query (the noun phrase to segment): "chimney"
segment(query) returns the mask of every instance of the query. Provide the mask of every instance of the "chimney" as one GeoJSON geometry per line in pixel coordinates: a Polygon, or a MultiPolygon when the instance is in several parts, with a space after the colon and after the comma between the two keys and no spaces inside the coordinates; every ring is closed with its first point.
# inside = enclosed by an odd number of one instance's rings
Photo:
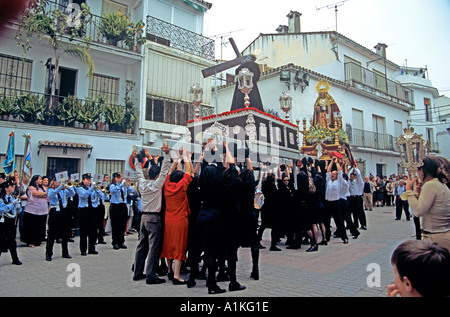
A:
{"type": "Polygon", "coordinates": [[[386,51],[387,45],[382,43],[378,43],[374,48],[376,49],[376,53],[380,55],[384,58],[386,58],[386,51]]]}
{"type": "Polygon", "coordinates": [[[279,33],[288,33],[288,29],[289,30],[287,25],[279,25],[279,27],[275,30],[279,33]]]}
{"type": "Polygon", "coordinates": [[[301,32],[300,17],[302,14],[296,11],[292,11],[292,9],[288,15],[287,14],[288,20],[288,25],[289,33],[299,33],[301,32]]]}

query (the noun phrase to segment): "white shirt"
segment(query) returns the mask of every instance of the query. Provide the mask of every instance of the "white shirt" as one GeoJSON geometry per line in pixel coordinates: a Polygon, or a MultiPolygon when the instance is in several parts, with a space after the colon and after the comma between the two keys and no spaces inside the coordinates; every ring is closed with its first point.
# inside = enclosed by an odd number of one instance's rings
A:
{"type": "Polygon", "coordinates": [[[360,171],[358,168],[354,168],[350,171],[349,175],[353,173],[353,171],[357,175],[355,180],[349,180],[349,190],[350,196],[361,196],[363,195],[364,187],[364,182],[360,171]]]}
{"type": "Polygon", "coordinates": [[[331,173],[327,173],[326,176],[326,185],[325,200],[330,201],[336,201],[340,199],[342,183],[344,181],[342,176],[343,172],[342,171],[338,171],[338,176],[336,180],[332,181],[331,178],[331,173]]]}
{"type": "Polygon", "coordinates": [[[170,166],[170,156],[164,153],[164,159],[161,168],[159,176],[156,180],[146,180],[143,173],[142,168],[140,163],[135,164],[136,171],[136,175],[139,191],[141,195],[141,210],[144,212],[161,212],[162,189],[166,179],[170,166]]]}
{"type": "Polygon", "coordinates": [[[341,190],[340,195],[340,199],[347,199],[348,196],[350,196],[349,188],[349,184],[350,182],[343,179],[342,182],[341,190]]]}

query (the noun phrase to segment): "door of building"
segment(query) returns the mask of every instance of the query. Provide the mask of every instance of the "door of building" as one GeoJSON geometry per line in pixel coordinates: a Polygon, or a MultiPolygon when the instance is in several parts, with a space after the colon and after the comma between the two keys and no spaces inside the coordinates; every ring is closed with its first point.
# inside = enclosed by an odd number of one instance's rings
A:
{"type": "Polygon", "coordinates": [[[58,173],[66,171],[68,172],[68,176],[70,177],[70,175],[75,173],[79,173],[80,159],[72,158],[49,157],[48,156],[47,163],[47,176],[51,179],[56,175],[54,174],[58,173]]]}

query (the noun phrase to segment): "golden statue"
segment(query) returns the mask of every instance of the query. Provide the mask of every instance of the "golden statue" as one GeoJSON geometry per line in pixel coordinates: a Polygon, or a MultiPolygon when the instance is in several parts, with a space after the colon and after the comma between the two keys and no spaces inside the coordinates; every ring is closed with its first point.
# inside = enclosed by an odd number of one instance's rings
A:
{"type": "Polygon", "coordinates": [[[329,82],[323,81],[319,81],[316,85],[316,90],[319,95],[315,102],[314,107],[313,124],[314,126],[318,124],[322,127],[329,128],[333,129],[335,122],[335,115],[333,114],[340,112],[339,108],[333,98],[328,93],[330,86],[329,82]]]}

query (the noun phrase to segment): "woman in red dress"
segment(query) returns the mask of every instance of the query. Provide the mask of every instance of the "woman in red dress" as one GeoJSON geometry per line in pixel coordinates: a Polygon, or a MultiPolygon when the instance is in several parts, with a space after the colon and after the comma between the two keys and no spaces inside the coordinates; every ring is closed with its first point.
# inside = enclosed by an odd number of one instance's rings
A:
{"type": "MultiPolygon", "coordinates": [[[[168,276],[173,275],[172,283],[176,285],[188,283],[180,277],[180,270],[182,262],[186,260],[188,229],[189,204],[186,192],[192,179],[191,175],[192,171],[192,164],[188,158],[184,150],[182,154],[185,167],[185,172],[178,169],[173,170],[167,176],[163,190],[166,204],[165,209],[164,237],[161,258],[166,258],[168,266],[168,276]],[[172,273],[172,263],[174,263],[174,268],[172,273]]],[[[175,160],[173,167],[178,163],[175,160]]]]}

